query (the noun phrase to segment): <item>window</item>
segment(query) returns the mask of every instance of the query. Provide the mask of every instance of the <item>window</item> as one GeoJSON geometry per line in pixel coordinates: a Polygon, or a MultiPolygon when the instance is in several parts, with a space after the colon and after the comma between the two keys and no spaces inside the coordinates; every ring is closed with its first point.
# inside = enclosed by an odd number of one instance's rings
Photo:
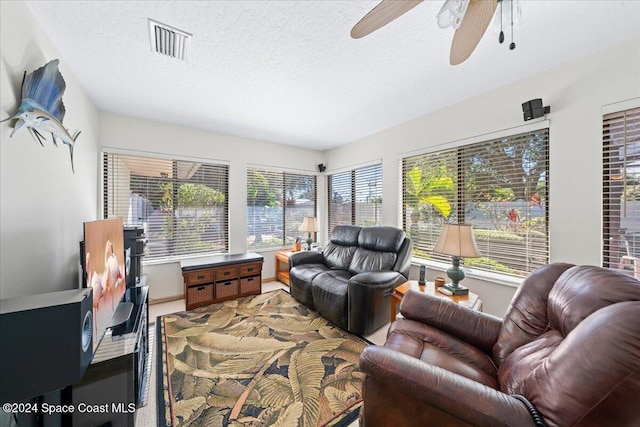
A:
{"type": "Polygon", "coordinates": [[[444,222],[473,224],[476,241],[482,257],[475,259],[465,259],[465,264],[477,269],[497,272],[522,277],[539,267],[548,263],[548,220],[549,216],[548,195],[549,182],[548,165],[548,129],[544,129],[405,158],[402,162],[403,204],[403,227],[412,240],[415,258],[437,260],[450,263],[450,258],[432,252],[444,222]]]}
{"type": "Polygon", "coordinates": [[[628,110],[605,115],[603,121],[603,266],[624,270],[635,276],[640,278],[640,107],[628,110]]]}
{"type": "Polygon", "coordinates": [[[144,226],[147,237],[147,253],[144,260],[152,260],[207,253],[228,252],[228,165],[109,153],[103,153],[103,164],[104,218],[122,217],[125,226],[144,226]]]}
{"type": "Polygon", "coordinates": [[[247,169],[247,246],[252,249],[275,248],[291,244],[304,233],[299,230],[305,216],[316,217],[316,176],[251,168],[247,169]]]}
{"type": "Polygon", "coordinates": [[[382,164],[377,164],[331,175],[328,176],[328,215],[329,235],[336,225],[346,224],[363,226],[380,225],[382,221],[381,215],[382,201],[382,164]]]}

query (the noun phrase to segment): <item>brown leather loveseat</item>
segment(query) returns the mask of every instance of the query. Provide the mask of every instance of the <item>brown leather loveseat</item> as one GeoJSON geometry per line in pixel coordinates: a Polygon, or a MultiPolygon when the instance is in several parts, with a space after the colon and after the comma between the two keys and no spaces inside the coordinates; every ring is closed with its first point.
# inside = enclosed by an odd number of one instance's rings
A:
{"type": "Polygon", "coordinates": [[[363,426],[532,426],[537,425],[562,426],[640,426],[640,282],[619,272],[598,267],[556,263],[544,267],[531,274],[521,285],[503,319],[467,309],[444,300],[409,291],[400,305],[403,317],[391,325],[384,347],[370,346],[361,354],[360,365],[366,375],[363,388],[364,404],[361,420],[363,426]]]}

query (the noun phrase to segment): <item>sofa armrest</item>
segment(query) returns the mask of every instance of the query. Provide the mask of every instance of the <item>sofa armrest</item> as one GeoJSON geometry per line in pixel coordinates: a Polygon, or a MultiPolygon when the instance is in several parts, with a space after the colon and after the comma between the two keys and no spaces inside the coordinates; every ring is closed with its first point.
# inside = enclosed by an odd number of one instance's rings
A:
{"type": "Polygon", "coordinates": [[[289,267],[292,268],[298,265],[305,264],[325,264],[325,259],[324,255],[320,252],[314,251],[300,251],[292,254],[289,258],[289,267]]]}
{"type": "MultiPolygon", "coordinates": [[[[364,373],[383,385],[387,396],[405,396],[400,399],[411,398],[421,402],[426,407],[435,408],[434,413],[443,412],[461,420],[460,425],[489,426],[535,426],[535,422],[524,404],[515,398],[470,379],[427,363],[398,351],[376,346],[369,346],[361,353],[360,366],[364,373]]],[[[367,383],[365,379],[365,413],[367,410],[367,383]]],[[[428,417],[427,413],[421,414],[428,417]]]]}
{"type": "Polygon", "coordinates": [[[492,348],[497,339],[503,321],[498,317],[466,308],[445,299],[410,290],[405,294],[400,306],[400,311],[404,317],[424,323],[443,331],[475,346],[491,355],[492,348]]]}
{"type": "Polygon", "coordinates": [[[361,272],[350,278],[348,284],[348,330],[357,335],[367,335],[389,321],[390,296],[395,288],[406,281],[403,275],[394,271],[361,272]]]}
{"type": "Polygon", "coordinates": [[[407,281],[405,277],[401,273],[394,271],[375,271],[371,272],[364,272],[354,275],[349,279],[349,283],[352,283],[356,286],[382,286],[387,285],[390,289],[389,295],[399,285],[407,281]]]}

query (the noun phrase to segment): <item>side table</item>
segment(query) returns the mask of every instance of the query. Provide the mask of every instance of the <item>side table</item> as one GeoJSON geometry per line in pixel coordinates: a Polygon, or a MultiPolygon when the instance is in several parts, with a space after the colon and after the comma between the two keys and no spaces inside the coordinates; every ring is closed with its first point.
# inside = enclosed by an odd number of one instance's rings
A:
{"type": "Polygon", "coordinates": [[[395,319],[396,321],[397,308],[405,294],[408,290],[412,290],[424,293],[429,295],[447,299],[471,309],[479,311],[482,311],[483,303],[477,294],[470,292],[466,295],[449,296],[436,291],[434,282],[428,282],[424,285],[419,285],[418,281],[412,280],[413,281],[408,281],[397,287],[391,295],[391,308],[390,319],[392,323],[395,319]]]}
{"type": "Polygon", "coordinates": [[[289,257],[295,252],[291,250],[281,250],[276,253],[276,280],[280,281],[289,287],[289,257]]]}

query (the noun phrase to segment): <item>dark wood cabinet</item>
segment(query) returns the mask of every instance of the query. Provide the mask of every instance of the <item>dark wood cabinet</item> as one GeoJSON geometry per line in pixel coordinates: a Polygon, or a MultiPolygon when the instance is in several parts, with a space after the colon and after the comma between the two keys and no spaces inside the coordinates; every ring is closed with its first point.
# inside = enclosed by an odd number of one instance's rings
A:
{"type": "Polygon", "coordinates": [[[201,258],[180,261],[184,283],[184,292],[187,310],[223,301],[261,293],[261,276],[263,257],[254,253],[244,254],[224,254],[201,258]]]}

